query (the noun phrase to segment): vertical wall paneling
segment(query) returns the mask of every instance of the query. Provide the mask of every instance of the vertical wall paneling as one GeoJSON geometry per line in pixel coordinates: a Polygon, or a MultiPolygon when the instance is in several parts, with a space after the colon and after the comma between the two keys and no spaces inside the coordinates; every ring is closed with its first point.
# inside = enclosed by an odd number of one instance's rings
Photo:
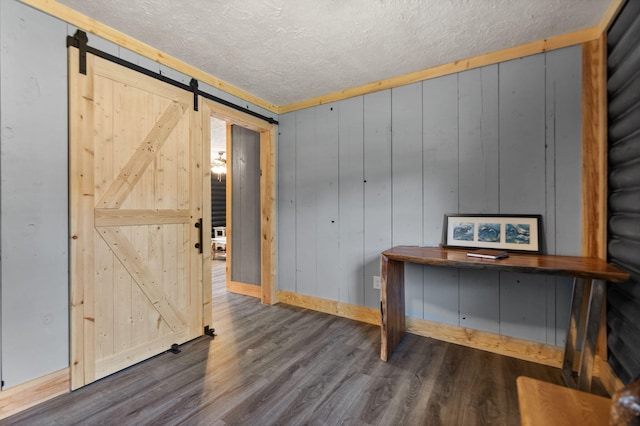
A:
{"type": "Polygon", "coordinates": [[[318,289],[316,295],[322,298],[336,300],[340,297],[337,264],[339,264],[339,168],[338,164],[339,152],[339,114],[337,104],[328,104],[316,107],[317,111],[316,163],[317,169],[316,182],[317,234],[316,238],[317,246],[316,256],[318,289]]]}
{"type": "Polygon", "coordinates": [[[232,191],[231,252],[231,280],[248,284],[261,285],[261,268],[260,189],[260,136],[257,132],[234,125],[232,129],[232,153],[231,157],[232,191]]]}
{"type": "Polygon", "coordinates": [[[317,204],[316,178],[318,173],[317,166],[317,152],[319,145],[316,138],[317,132],[317,109],[315,107],[296,112],[296,219],[295,223],[296,229],[296,280],[297,292],[303,294],[317,296],[317,204]]]}
{"type": "MultiPolygon", "coordinates": [[[[582,139],[580,135],[582,124],[581,111],[571,107],[581,103],[582,52],[579,45],[546,53],[546,171],[546,181],[547,204],[544,225],[546,246],[548,254],[571,255],[580,255],[582,220],[580,213],[582,206],[581,192],[575,190],[582,185],[582,139]],[[559,163],[563,167],[554,167],[559,163]]],[[[564,345],[565,340],[571,294],[571,278],[547,277],[548,316],[547,321],[547,342],[560,346],[564,345]]]]}
{"type": "MultiPolygon", "coordinates": [[[[424,245],[437,245],[441,242],[444,213],[458,213],[459,172],[458,121],[458,74],[423,81],[423,195],[424,245]]],[[[423,301],[424,319],[459,325],[459,300],[458,269],[448,268],[424,267],[424,296],[423,301]]]]}
{"type": "Polygon", "coordinates": [[[281,116],[279,122],[278,155],[278,188],[277,192],[278,202],[277,206],[278,216],[278,289],[291,292],[296,292],[296,258],[297,254],[296,245],[296,128],[296,112],[281,116]]]}
{"type": "Polygon", "coordinates": [[[357,305],[365,305],[364,290],[364,212],[364,118],[363,97],[356,97],[340,102],[338,110],[339,116],[339,242],[339,274],[340,292],[339,301],[357,305]]]}
{"type": "Polygon", "coordinates": [[[0,37],[2,41],[0,67],[1,157],[0,161],[1,189],[1,246],[2,262],[1,279],[2,373],[5,389],[69,366],[68,343],[68,233],[67,86],[67,60],[65,44],[66,24],[14,1],[1,1],[0,6],[0,37]]]}
{"type": "Polygon", "coordinates": [[[391,90],[387,90],[370,94],[364,96],[364,159],[365,193],[364,204],[365,294],[365,306],[379,308],[380,298],[379,290],[372,287],[373,276],[380,276],[380,252],[391,247],[392,242],[391,229],[391,207],[392,203],[391,184],[391,90]]]}
{"type": "MultiPolygon", "coordinates": [[[[545,54],[540,54],[500,64],[499,108],[500,118],[500,213],[506,214],[515,213],[545,214],[546,193],[545,188],[545,54]]],[[[500,309],[501,333],[543,343],[547,342],[546,319],[547,314],[546,287],[546,280],[544,276],[520,274],[501,274],[500,309]]]]}
{"type": "MultiPolygon", "coordinates": [[[[378,308],[379,291],[373,289],[372,277],[379,274],[379,252],[394,245],[438,245],[441,240],[444,213],[523,213],[542,214],[551,227],[546,229],[552,250],[561,249],[566,254],[580,254],[579,219],[581,183],[580,169],[581,113],[580,80],[581,50],[578,46],[424,81],[414,84],[290,113],[281,116],[280,165],[280,215],[297,214],[294,232],[283,219],[280,223],[280,288],[362,306],[378,308]],[[334,211],[335,193],[329,187],[338,179],[338,297],[323,292],[323,272],[319,261],[324,244],[317,242],[333,228],[320,232],[326,212],[334,211]],[[336,125],[338,130],[338,171],[325,156],[333,151],[336,125]],[[297,258],[295,280],[287,278],[295,272],[287,268],[287,259],[297,258]],[[323,171],[335,176],[322,176],[323,171]]],[[[562,344],[570,284],[541,276],[462,271],[457,269],[412,266],[405,269],[407,315],[550,344],[562,344]]]]}
{"type": "MultiPolygon", "coordinates": [[[[460,73],[458,81],[459,88],[459,208],[461,213],[496,213],[499,209],[499,147],[498,92],[498,64],[460,73]]],[[[459,270],[460,295],[459,320],[461,326],[495,333],[499,333],[499,276],[498,272],[459,270]]]]}
{"type": "MultiPolygon", "coordinates": [[[[640,379],[640,186],[640,89],[640,2],[628,1],[611,27],[607,35],[608,153],[609,166],[608,173],[608,247],[609,261],[620,266],[631,273],[631,278],[627,283],[609,285],[607,292],[607,332],[608,362],[625,385],[640,379]]],[[[590,58],[596,52],[588,54],[590,58]]]]}
{"type": "MultiPolygon", "coordinates": [[[[392,192],[393,196],[392,211],[392,245],[422,245],[423,212],[422,139],[422,83],[416,83],[411,85],[403,86],[392,90],[391,108],[392,114],[392,192]]],[[[423,266],[408,263],[405,267],[405,288],[406,310],[407,315],[421,318],[423,314],[423,266]]]]}
{"type": "Polygon", "coordinates": [[[498,64],[459,73],[459,162],[459,205],[460,213],[497,213],[499,208],[499,140],[498,87],[498,64]]]}

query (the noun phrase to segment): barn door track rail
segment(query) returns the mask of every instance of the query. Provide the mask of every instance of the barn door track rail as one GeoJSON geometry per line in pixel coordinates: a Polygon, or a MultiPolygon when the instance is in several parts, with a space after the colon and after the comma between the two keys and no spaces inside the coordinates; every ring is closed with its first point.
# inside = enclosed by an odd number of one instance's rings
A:
{"type": "Polygon", "coordinates": [[[89,53],[120,65],[184,90],[194,93],[194,110],[198,112],[198,95],[215,102],[260,119],[272,124],[279,124],[277,120],[233,103],[198,89],[198,80],[192,78],[189,85],[180,82],[127,61],[105,52],[92,47],[88,45],[88,38],[85,31],[77,30],[73,37],[67,36],[66,43],[67,47],[75,47],[79,49],[79,73],[86,74],[86,54],[89,53]]]}

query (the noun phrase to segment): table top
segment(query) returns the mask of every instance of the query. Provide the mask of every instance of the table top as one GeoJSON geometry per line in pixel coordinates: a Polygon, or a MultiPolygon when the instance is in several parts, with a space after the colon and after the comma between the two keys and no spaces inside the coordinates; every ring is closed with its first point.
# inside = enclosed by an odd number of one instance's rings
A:
{"type": "Polygon", "coordinates": [[[382,255],[392,260],[429,265],[455,267],[459,268],[493,270],[505,272],[518,272],[536,274],[557,275],[620,282],[629,279],[629,274],[610,264],[597,258],[570,256],[562,256],[522,253],[509,253],[509,257],[496,260],[470,257],[466,255],[469,249],[409,246],[397,246],[383,252],[382,255]]]}
{"type": "Polygon", "coordinates": [[[521,376],[517,380],[517,385],[521,422],[522,426],[569,425],[609,425],[609,420],[612,401],[607,398],[549,383],[527,377],[521,376]]]}

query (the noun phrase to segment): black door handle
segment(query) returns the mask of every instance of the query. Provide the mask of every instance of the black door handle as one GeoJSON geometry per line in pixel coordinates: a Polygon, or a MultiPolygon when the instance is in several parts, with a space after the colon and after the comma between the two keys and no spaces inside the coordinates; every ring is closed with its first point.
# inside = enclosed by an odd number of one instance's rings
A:
{"type": "Polygon", "coordinates": [[[195,224],[194,226],[199,229],[198,236],[198,243],[195,244],[195,248],[199,249],[199,254],[203,253],[203,243],[202,245],[203,239],[203,223],[202,225],[203,220],[201,217],[195,224]]]}

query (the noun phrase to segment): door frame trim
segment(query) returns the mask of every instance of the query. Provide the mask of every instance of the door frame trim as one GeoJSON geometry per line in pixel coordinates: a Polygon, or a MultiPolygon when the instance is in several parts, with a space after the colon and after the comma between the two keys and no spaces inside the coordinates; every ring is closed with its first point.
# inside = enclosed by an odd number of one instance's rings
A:
{"type": "MultiPolygon", "coordinates": [[[[261,171],[260,182],[261,240],[261,281],[260,298],[262,303],[271,305],[277,303],[276,290],[277,263],[276,258],[277,241],[276,233],[276,125],[222,105],[205,99],[202,104],[206,106],[209,116],[252,130],[260,134],[260,167],[261,171]]],[[[230,191],[227,191],[227,205],[230,210],[229,203],[230,191]]],[[[231,216],[228,210],[227,217],[231,216]]]]}

